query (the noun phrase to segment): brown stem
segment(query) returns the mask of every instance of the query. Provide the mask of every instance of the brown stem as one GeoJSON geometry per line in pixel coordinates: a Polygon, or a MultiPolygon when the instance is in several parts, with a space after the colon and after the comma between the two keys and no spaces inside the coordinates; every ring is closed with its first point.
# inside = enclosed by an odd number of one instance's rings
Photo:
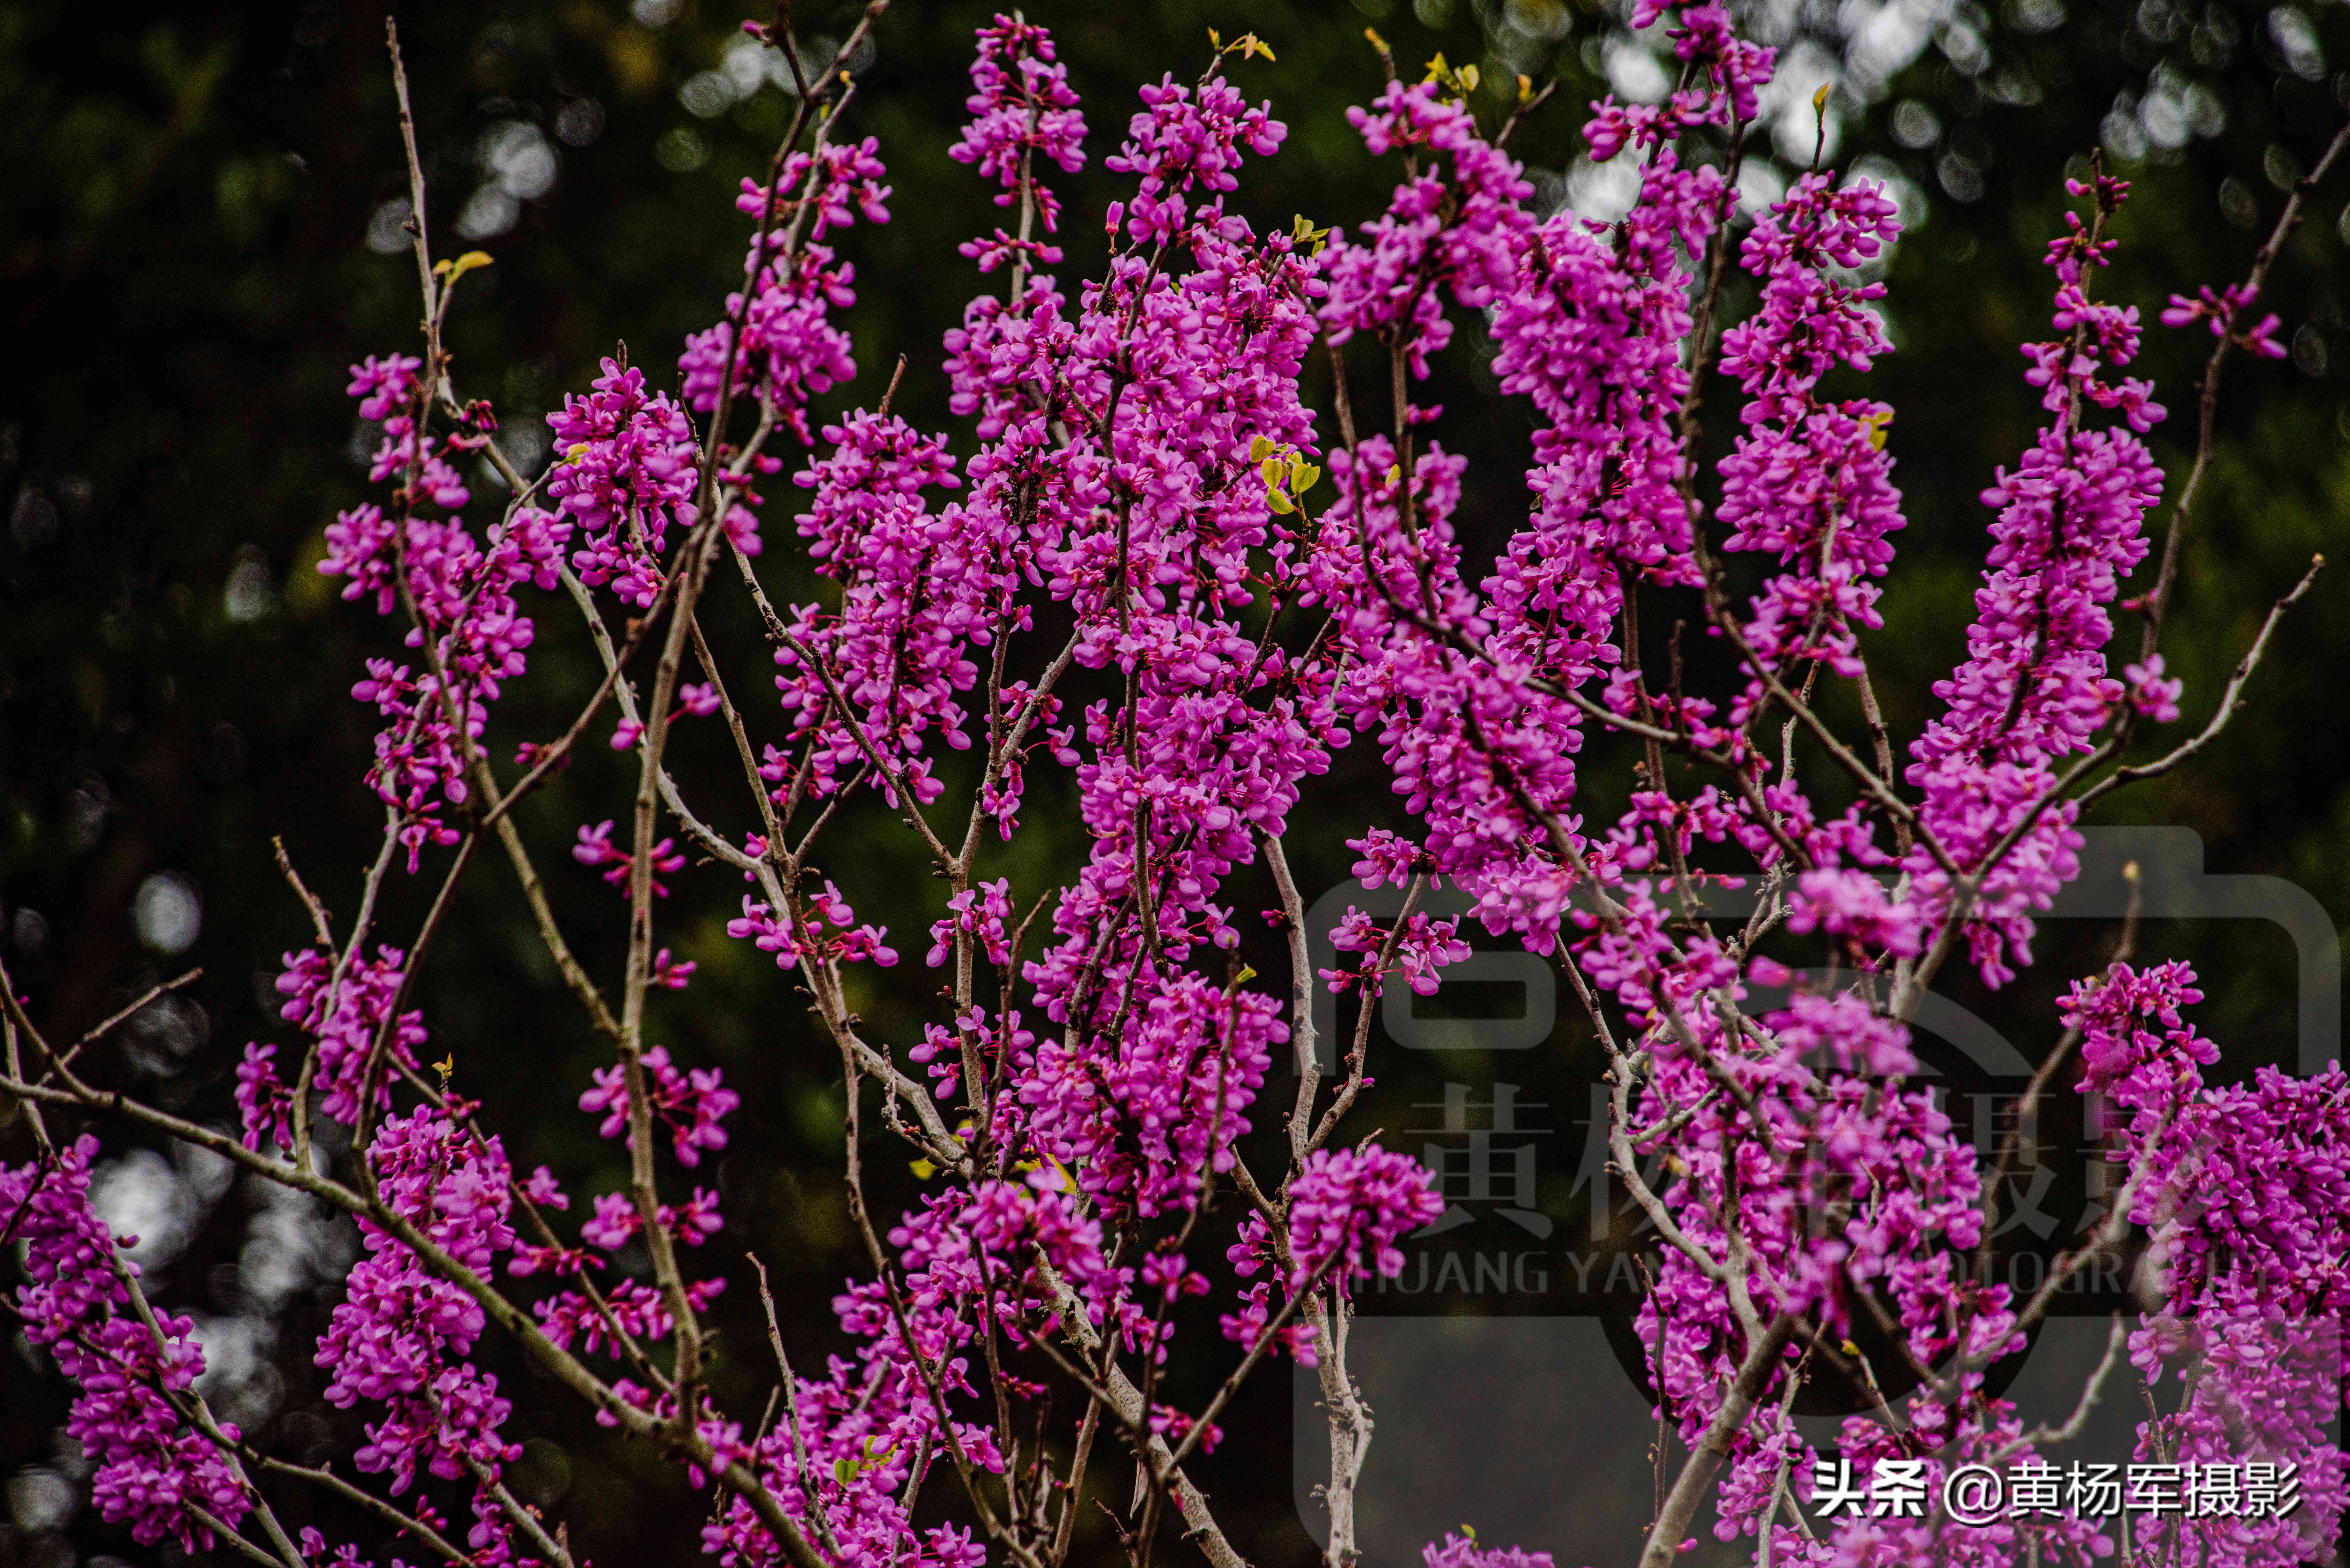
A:
{"type": "Polygon", "coordinates": [[[1680,1469],[1641,1554],[1639,1568],[1671,1568],[1698,1511],[1711,1489],[1711,1480],[1772,1379],[1795,1324],[1790,1314],[1781,1314],[1752,1342],[1737,1375],[1708,1428],[1680,1469]]]}
{"type": "MultiPolygon", "coordinates": [[[[2145,621],[2139,662],[2143,663],[2156,651],[2177,573],[2183,525],[2208,471],[2215,447],[2215,427],[2220,370],[2235,342],[2237,319],[2251,308],[2241,306],[2222,324],[2218,342],[2206,363],[2199,394],[2197,450],[2193,462],[2174,506],[2155,584],[2145,599],[2145,621]]],[[[2296,182],[2280,218],[2255,257],[2246,281],[2256,296],[2286,241],[2303,220],[2310,196],[2350,144],[2350,120],[2338,130],[2315,165],[2296,182]]]]}
{"type": "Polygon", "coordinates": [[[202,977],[203,971],[195,967],[170,980],[152,986],[138,998],[86,1032],[59,1059],[62,1064],[69,1066],[84,1048],[94,1043],[167,993],[182,989],[202,977]]]}

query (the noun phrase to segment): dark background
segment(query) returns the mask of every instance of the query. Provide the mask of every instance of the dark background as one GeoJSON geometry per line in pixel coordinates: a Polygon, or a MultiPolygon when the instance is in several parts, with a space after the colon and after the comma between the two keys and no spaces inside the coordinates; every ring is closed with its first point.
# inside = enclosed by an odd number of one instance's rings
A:
{"type": "MultiPolygon", "coordinates": [[[[92,1070],[204,1118],[228,1118],[230,1068],[250,1038],[284,1040],[268,982],[307,924],[270,864],[276,835],[338,915],[348,915],[381,815],[363,784],[373,720],[348,688],[394,639],[315,572],[327,521],[367,489],[346,366],[416,342],[414,271],[395,231],[405,192],[378,4],[0,6],[0,950],[50,1036],[69,1039],[157,979],[200,963],[203,980],[127,1025],[92,1070]]],[[[1781,8],[1762,24],[1789,44],[1794,97],[1837,73],[1835,164],[1898,176],[1908,231],[1886,269],[1896,353],[1877,371],[1910,520],[1870,657],[1898,737],[1929,716],[1929,683],[1959,657],[1988,514],[1975,496],[2039,420],[2014,344],[2043,334],[2063,176],[2095,147],[2137,182],[2106,291],[2155,314],[2169,290],[2235,278],[2350,102],[2350,8],[2101,0],[1963,1],[1951,10],[1781,8]]],[[[498,264],[466,279],[451,332],[461,390],[494,399],[519,462],[544,460],[544,414],[622,341],[659,384],[739,273],[745,228],[728,198],[781,132],[790,103],[773,85],[742,98],[724,55],[743,12],[726,4],[536,0],[403,12],[438,254],[480,244],[498,264]]],[[[1515,143],[1548,202],[1575,191],[1576,128],[1624,33],[1609,14],[1542,0],[1259,4],[1032,5],[1055,27],[1092,125],[1086,173],[1062,180],[1072,283],[1101,249],[1089,215],[1123,188],[1104,171],[1139,81],[1199,69],[1208,27],[1256,30],[1280,56],[1234,68],[1292,129],[1282,157],[1250,168],[1237,202],[1258,222],[1357,223],[1380,208],[1394,168],[1366,157],[1342,115],[1380,79],[1361,27],[1375,22],[1408,66],[1432,54],[1564,83],[1515,143]]],[[[667,940],[703,967],[656,1022],[682,1056],[722,1064],[746,1099],[718,1175],[731,1228],[700,1263],[728,1272],[719,1389],[754,1417],[767,1376],[743,1251],[772,1268],[795,1357],[841,1350],[827,1300],[856,1264],[839,1191],[837,1063],[766,957],[722,935],[738,889],[704,871],[662,909],[667,940]]],[[[2345,176],[2336,173],[2271,285],[2293,358],[2230,370],[2217,464],[2189,531],[2168,654],[2199,724],[2270,600],[2350,532],[2350,334],[2344,319],[2345,176]]],[[[347,1462],[359,1423],[320,1404],[308,1351],[350,1252],[348,1232],[111,1130],[118,1196],[144,1202],[159,1297],[205,1318],[223,1404],[292,1457],[347,1462]]],[[[908,3],[882,21],[850,115],[891,166],[893,223],[850,231],[860,376],[819,411],[872,401],[899,351],[910,356],[900,410],[947,428],[939,341],[980,281],[952,246],[1000,217],[948,148],[962,121],[970,33],[988,6],[908,3]]],[[[2108,800],[2097,821],[2181,823],[2203,834],[2214,869],[2282,875],[2350,917],[2343,685],[2350,633],[2338,575],[2290,619],[2230,737],[2189,770],[2108,800]]],[[[491,857],[419,981],[434,1040],[525,1163],[550,1162],[586,1200],[619,1167],[572,1101],[600,1057],[491,857]]],[[[559,1507],[582,1553],[599,1562],[694,1561],[706,1505],[665,1468],[601,1435],[494,1340],[483,1351],[515,1396],[523,1495],[559,1507]]],[[[66,1390],[16,1350],[0,1356],[0,1560],[57,1568],[97,1555],[156,1559],[67,1499],[66,1390]]],[[[2272,931],[2152,927],[2140,951],[2196,957],[2230,1073],[2293,1058],[2293,954],[2272,931]]],[[[858,1000],[881,1037],[910,1044],[932,983],[918,962],[937,894],[884,821],[847,822],[831,856],[862,917],[886,920],[907,961],[858,1000]]],[[[1312,1554],[1291,1500],[1288,1394],[1266,1377],[1199,1474],[1243,1550],[1271,1564],[1312,1554]]],[[[1474,459],[1462,526],[1488,552],[1523,509],[1523,408],[1497,401],[1473,320],[1440,367],[1443,441],[1474,459]]],[[[598,752],[521,810],[574,944],[607,974],[620,955],[621,903],[563,852],[577,824],[622,815],[633,778],[598,752]]],[[[534,676],[499,705],[496,749],[556,733],[593,680],[593,657],[565,603],[537,598],[534,676]]],[[[1343,837],[1397,811],[1363,744],[1308,796],[1293,850],[1308,898],[1347,876],[1343,837]]],[[[2051,931],[2039,967],[2000,1000],[1947,982],[2038,1054],[2064,981],[2094,968],[2109,932],[2051,931]]],[[[1066,787],[1043,770],[1011,873],[1034,890],[1084,853],[1066,787]]],[[[2177,479],[2206,338],[2151,328],[2144,359],[2173,416],[2151,439],[2177,479]]],[[[763,567],[775,597],[806,597],[787,524],[800,493],[771,484],[763,567]]],[[[765,666],[736,595],[712,614],[740,697],[755,703],[765,666]]],[[[1440,1073],[1397,1062],[1358,1126],[1404,1127],[1440,1073]]],[[[437,879],[393,877],[382,932],[403,941],[437,879]]],[[[714,732],[686,736],[680,770],[731,803],[714,732]]],[[[1589,815],[1612,815],[1624,771],[1593,747],[1589,815]]],[[[795,13],[804,39],[845,34],[856,10],[816,1],[795,13]]],[[[886,1150],[871,1162],[885,1214],[920,1189],[886,1150]]],[[[1232,888],[1244,918],[1272,898],[1247,871],[1232,888]]],[[[1214,1355],[1175,1395],[1196,1405],[1222,1369],[1214,1355]]],[[[1710,441],[1719,447],[1735,395],[1715,388],[1710,441]]],[[[22,1127],[0,1127],[0,1157],[22,1158],[22,1127]]],[[[1544,1187],[1565,1223],[1582,1199],[1544,1187]]],[[[1211,1304],[1186,1337],[1213,1340],[1211,1304]]]]}

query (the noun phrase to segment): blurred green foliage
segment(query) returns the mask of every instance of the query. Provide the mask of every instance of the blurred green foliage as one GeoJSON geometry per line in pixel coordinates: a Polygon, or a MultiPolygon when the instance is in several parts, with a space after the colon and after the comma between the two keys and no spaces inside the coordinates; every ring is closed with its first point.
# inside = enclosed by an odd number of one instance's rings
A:
{"type": "MultiPolygon", "coordinates": [[[[98,16],[53,1],[0,5],[0,289],[12,363],[0,403],[0,949],[52,1036],[72,1037],[158,976],[203,964],[189,1006],[151,1011],[102,1066],[113,1081],[218,1117],[244,1042],[274,1036],[276,958],[307,929],[270,861],[275,835],[337,912],[345,913],[380,815],[362,785],[372,726],[348,687],[390,637],[315,573],[326,522],[363,494],[365,440],[341,387],[353,359],[415,343],[414,274],[399,230],[407,201],[378,4],[125,5],[98,16]],[[165,906],[173,888],[196,898],[202,928],[175,953],[165,906]]],[[[1813,0],[1773,14],[1796,99],[1832,78],[1829,161],[1896,179],[1909,230],[1890,256],[1886,311],[1899,349],[1870,383],[1888,402],[1910,520],[1871,654],[1896,734],[1915,734],[1960,645],[1987,514],[1975,497],[2039,417],[2014,345],[2043,332],[2064,178],[2095,148],[2137,182],[2106,290],[2155,314],[2168,290],[2234,278],[2350,102],[2350,6],[2241,0],[2025,0],[1837,7],[1813,0]]],[[[401,17],[439,244],[481,244],[497,265],[468,280],[451,331],[461,389],[494,399],[517,456],[544,455],[543,413],[621,345],[660,381],[739,274],[745,229],[729,196],[764,160],[790,105],[740,42],[729,0],[497,0],[410,8],[401,17]]],[[[1354,223],[1379,210],[1394,170],[1366,156],[1343,115],[1380,80],[1363,27],[1376,25],[1402,60],[1479,61],[1495,119],[1521,73],[1561,86],[1513,143],[1548,203],[1603,190],[1576,157],[1582,102],[1660,69],[1607,11],[1551,0],[1133,0],[1119,5],[1044,4],[1093,123],[1088,170],[1066,182],[1071,278],[1101,253],[1087,219],[1118,187],[1102,169],[1139,81],[1200,67],[1210,26],[1257,32],[1279,56],[1235,68],[1291,127],[1290,146],[1235,197],[1256,221],[1354,223]]],[[[2199,724],[2263,611],[2319,552],[2350,545],[2350,272],[2339,176],[2286,252],[2270,292],[2293,357],[2229,371],[2213,480],[2187,532],[2180,601],[2166,650],[2199,724]]],[[[705,876],[662,914],[702,974],[658,1023],[745,1093],[721,1183],[734,1251],[754,1247],[775,1272],[795,1355],[837,1350],[827,1297],[854,1262],[837,1177],[842,1110],[835,1062],[764,956],[723,936],[733,890],[705,876]]],[[[910,359],[900,410],[947,426],[938,345],[979,281],[953,247],[997,215],[946,149],[958,133],[971,30],[991,6],[909,2],[880,23],[849,117],[891,164],[894,222],[850,233],[861,376],[826,408],[871,400],[901,352],[910,359]]],[[[2106,803],[2098,819],[2188,824],[2205,836],[2214,868],[2282,874],[2350,917],[2350,618],[2335,576],[2288,623],[2229,740],[2190,768],[2106,803]]],[[[584,1185],[612,1158],[569,1104],[598,1055],[495,865],[476,872],[419,989],[436,1040],[519,1147],[584,1185]]],[[[524,1495],[563,1506],[582,1552],[598,1561],[692,1562],[706,1501],[563,1407],[539,1409],[533,1373],[490,1347],[520,1407],[524,1495]]],[[[2292,1055],[2291,954],[2270,932],[2173,929],[2148,938],[2203,962],[2211,1032],[2240,1067],[2292,1055]]],[[[1523,409],[1499,404],[1473,322],[1440,367],[1441,440],[1474,460],[1464,522],[1486,551],[1523,512],[1523,409]]],[[[1312,1555],[1287,1494],[1287,1390],[1264,1379],[1201,1475],[1242,1544],[1267,1564],[1312,1555]]],[[[879,1036],[907,1043],[929,983],[915,959],[938,897],[879,817],[835,844],[863,916],[887,919],[910,960],[858,1000],[879,1036]]],[[[592,756],[522,810],[574,942],[606,971],[619,953],[619,904],[562,852],[575,825],[624,813],[627,781],[592,756]]],[[[306,1355],[333,1282],[298,1296],[265,1345],[257,1432],[300,1459],[348,1455],[356,1422],[320,1405],[306,1355]]],[[[238,1252],[257,1199],[234,1188],[159,1280],[167,1299],[225,1317],[251,1308],[238,1252]]],[[[1326,781],[1293,850],[1310,894],[1346,877],[1345,836],[1397,811],[1362,746],[1326,781]]],[[[593,680],[586,640],[549,605],[529,680],[499,711],[506,742],[556,733],[593,680]]],[[[0,1476],[49,1463],[63,1394],[13,1353],[0,1359],[0,1476]]],[[[747,1272],[728,1254],[720,1392],[754,1414],[766,1372],[747,1272]]],[[[88,1553],[151,1557],[83,1513],[0,1533],[0,1560],[63,1568],[88,1553]]],[[[2156,447],[2180,473],[2204,339],[2152,329],[2143,364],[2174,412],[2156,447]]],[[[1084,849],[1066,796],[1042,783],[1010,869],[1032,894],[1084,849]]],[[[2088,939],[2055,933],[2010,1012],[2044,1029],[2059,981],[2100,961],[2088,939]]],[[[764,572],[779,597],[812,592],[787,547],[796,490],[771,485],[764,572]]],[[[737,617],[717,616],[722,652],[753,691],[765,655],[737,617]]],[[[727,789],[714,736],[688,734],[678,763],[691,788],[727,789]]],[[[794,18],[813,53],[852,25],[855,6],[809,0],[794,18]]],[[[1809,109],[1778,127],[1777,181],[1811,157],[1809,109]]],[[[385,931],[412,930],[431,888],[395,877],[385,931]]],[[[1363,1124],[1397,1126],[1417,1079],[1400,1067],[1363,1124]]],[[[884,1159],[876,1207],[910,1202],[919,1184],[884,1159]]],[[[1594,746],[1592,817],[1624,787],[1594,746]]],[[[1733,389],[1710,389],[1711,445],[1734,420],[1733,389]]]]}

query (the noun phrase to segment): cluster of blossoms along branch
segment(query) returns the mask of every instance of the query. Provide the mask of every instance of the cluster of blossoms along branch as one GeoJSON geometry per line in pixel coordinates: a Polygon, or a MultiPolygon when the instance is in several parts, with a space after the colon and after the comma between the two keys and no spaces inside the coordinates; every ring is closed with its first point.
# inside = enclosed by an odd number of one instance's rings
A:
{"type": "MultiPolygon", "coordinates": [[[[61,1373],[82,1386],[66,1428],[94,1466],[93,1499],[107,1521],[130,1523],[134,1540],[150,1547],[170,1536],[190,1550],[214,1544],[213,1524],[234,1531],[250,1510],[242,1479],[206,1435],[190,1429],[179,1403],[206,1366],[190,1320],[135,1311],[131,1293],[138,1266],[120,1255],[117,1237],[91,1210],[89,1189],[100,1143],[88,1134],[26,1167],[0,1169],[0,1204],[10,1217],[9,1235],[25,1245],[27,1279],[11,1303],[27,1341],[53,1355],[61,1373]]],[[[238,1435],[233,1425],[221,1429],[233,1442],[238,1435]]]]}
{"type": "MultiPolygon", "coordinates": [[[[388,813],[357,919],[286,958],[284,1017],[306,1041],[292,1083],[256,1042],[236,1072],[241,1139],[103,1090],[50,1049],[2,982],[14,1041],[7,1089],[39,1106],[113,1111],[187,1137],[357,1217],[365,1244],[315,1360],[337,1406],[362,1410],[378,1519],[455,1563],[574,1568],[569,1547],[504,1481],[514,1411],[473,1357],[504,1333],[594,1417],[656,1446],[719,1492],[702,1545],[727,1568],[1063,1568],[1097,1438],[1138,1464],[1134,1502],[1113,1517],[1139,1568],[1170,1514],[1223,1568],[1243,1562],[1187,1472],[1245,1376],[1283,1355],[1315,1369],[1331,1422],[1328,1562],[1358,1556],[1356,1488],[1373,1428],[1345,1357],[1356,1293],[1440,1218],[1431,1174],[1404,1153],[1342,1138],[1383,985],[1424,992],[1469,951],[1465,922],[1555,958],[1609,1056],[1611,1168],[1669,1244],[1637,1321],[1660,1417],[1690,1454],[1641,1551],[1663,1568],[1710,1495],[1724,1538],[1811,1564],[2087,1563],[2113,1543],[2084,1521],[1855,1519],[1814,1531],[1797,1511],[1820,1457],[1789,1413],[1816,1366],[1852,1375],[1864,1326],[1908,1362],[1915,1393],[1844,1424],[1843,1458],[1962,1465],[2035,1458],[2049,1438],[1990,1389],[2057,1289],[2146,1228],[2168,1294],[2128,1339],[2149,1379],[2191,1365],[2176,1408],[2140,1428],[2141,1451],[2176,1458],[2315,1454],[2344,1372],[2337,1334],[2347,1089],[2265,1072],[2250,1086],[2206,1086],[2190,975],[2117,964],[2065,1002],[2080,1084],[2126,1114],[2108,1136],[2121,1199],[2088,1243],[2026,1296],[1981,1277],[1994,1177],[1918,1082],[1909,1024],[1924,989],[1960,946],[1992,984],[2029,963],[2033,918],[2077,874],[2083,798],[2158,763],[2088,779],[2184,696],[2151,635],[2117,679],[2105,651],[2162,477],[2139,437],[2164,413],[2141,380],[2135,308],[2096,300],[2125,183],[2098,173],[2072,191],[2054,304],[2026,377],[2051,417],[1984,499],[1996,514],[1966,654],[1899,774],[1867,682],[1901,503],[1887,439],[1893,410],[1830,398],[1889,348],[1866,266],[1898,233],[1882,188],[1814,172],[1765,211],[1740,211],[1737,166],[1774,53],[1738,35],[1729,8],[1634,10],[1666,26],[1681,83],[1662,104],[1592,106],[1592,157],[1638,160],[1638,199],[1618,223],[1541,216],[1461,80],[1390,81],[1350,119],[1406,171],[1385,213],[1347,231],[1261,231],[1236,209],[1243,176],[1288,134],[1226,77],[1263,43],[1217,43],[1197,78],[1147,86],[1108,168],[1099,275],[1066,289],[1046,166],[1075,173],[1087,133],[1044,28],[1015,17],[980,29],[970,124],[952,151],[1018,215],[961,247],[984,279],[944,349],[950,408],[972,422],[970,456],[888,406],[823,411],[853,375],[853,266],[826,242],[889,220],[876,140],[835,140],[855,86],[837,67],[802,83],[790,136],[736,202],[757,227],[723,318],[685,344],[679,396],[608,360],[552,416],[554,464],[536,481],[503,459],[493,410],[452,389],[439,329],[475,257],[432,269],[422,357],[391,354],[355,368],[385,499],[345,512],[320,568],[404,624],[411,659],[371,660],[360,700],[384,721],[369,782],[388,813]],[[689,846],[751,887],[725,928],[792,977],[843,1063],[848,1209],[868,1266],[832,1302],[845,1351],[804,1376],[780,1364],[772,1417],[748,1425],[712,1399],[702,1316],[728,1282],[691,1250],[725,1228],[697,1172],[739,1105],[719,1072],[648,1041],[650,993],[690,987],[696,964],[656,945],[656,908],[688,884],[689,846]],[[577,1104],[627,1158],[566,1239],[572,1204],[546,1167],[518,1176],[481,1106],[421,1075],[427,1031],[406,1002],[475,846],[496,840],[517,871],[546,942],[611,1055],[577,1104]],[[573,954],[509,811],[567,759],[608,700],[636,775],[627,831],[583,823],[569,847],[622,892],[629,955],[618,1011],[573,954]],[[943,883],[927,966],[946,1003],[905,1056],[865,1033],[848,967],[897,961],[817,858],[847,809],[897,820],[943,883]],[[1502,389],[1534,417],[1525,516],[1490,564],[1463,546],[1464,462],[1416,400],[1458,314],[1481,313],[1502,389]],[[1311,933],[1283,846],[1311,783],[1357,736],[1374,742],[1410,831],[1364,825],[1357,873],[1404,891],[1311,933]],[[490,705],[525,671],[535,629],[516,595],[561,589],[582,614],[606,676],[556,741],[522,745],[501,784],[490,705]],[[1066,772],[1087,837],[1083,865],[1057,887],[981,875],[983,852],[1018,835],[1039,756],[1066,772]],[[772,648],[778,701],[735,706],[698,618],[719,603],[713,568],[730,558],[772,648]],[[795,526],[826,589],[778,609],[752,560],[761,553],[757,484],[806,447],[795,526]],[[1721,372],[1745,398],[1732,448],[1711,474],[1693,452],[1721,291],[1740,221],[1761,304],[1719,336],[1721,372]],[[1657,679],[1638,625],[1644,600],[1698,604],[1736,672],[1714,697],[1657,679]],[[665,763],[671,732],[722,717],[743,766],[731,836],[665,763]],[[892,1226],[868,1211],[862,1091],[938,1186],[892,1226]],[[404,949],[373,942],[377,888],[453,849],[433,907],[404,949]],[[1643,752],[1628,804],[1609,824],[1579,805],[1578,753],[1612,732],[1643,752]],[[1251,988],[1239,904],[1265,883],[1292,971],[1286,997],[1251,988]],[[1848,681],[1877,725],[1872,747],[1829,729],[1811,697],[1848,681]],[[479,457],[512,491],[503,516],[476,534],[459,463],[479,457]],[[1386,429],[1358,427],[1348,357],[1378,361],[1388,390],[1386,429]],[[1178,1353],[1228,1367],[1190,1409],[1168,1397],[1178,1353]],[[1350,1041],[1318,1036],[1317,986],[1356,996],[1350,1041]],[[1710,887],[1748,880],[1760,891],[1742,926],[1708,913],[1710,887]],[[313,1147],[315,1118],[350,1129],[348,1179],[313,1147]],[[1336,381],[1333,422],[1305,390],[1318,341],[1336,381]],[[455,1486],[473,1522],[452,1542],[435,1485],[455,1486]],[[951,1476],[962,1502],[952,1522],[916,1522],[951,1476]],[[1287,1057],[1295,1103],[1266,1121],[1262,1101],[1287,1057]],[[1241,1285],[1222,1302],[1202,1262],[1220,1248],[1241,1285]],[[1760,586],[1740,603],[1727,557],[1752,556],[1760,586]],[[1051,1425],[1055,1386],[1082,1410],[1074,1435],[1051,1425]],[[1440,888],[1471,912],[1442,919],[1418,902],[1440,888]]],[[[240,1461],[251,1450],[192,1397],[202,1347],[151,1309],[89,1199],[90,1137],[0,1170],[7,1233],[27,1242],[26,1325],[83,1389],[73,1428],[139,1540],[233,1533],[279,1568],[315,1568],[323,1538],[286,1535],[240,1461]]],[[[2331,1538],[2345,1501],[2339,1459],[2306,1466],[2306,1509],[2272,1528],[2180,1523],[2171,1546],[2194,1563],[2282,1564],[2331,1538]]],[[[2244,320],[2262,276],[2175,299],[2220,345],[2272,355],[2274,320],[2244,320]]],[[[1543,1555],[1448,1535],[1429,1568],[1549,1568],[1543,1555]]]]}

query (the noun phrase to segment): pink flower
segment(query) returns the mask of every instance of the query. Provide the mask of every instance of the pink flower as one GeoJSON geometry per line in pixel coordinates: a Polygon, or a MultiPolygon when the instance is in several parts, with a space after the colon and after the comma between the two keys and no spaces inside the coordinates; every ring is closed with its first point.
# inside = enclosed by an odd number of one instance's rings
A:
{"type": "Polygon", "coordinates": [[[1404,1260],[1393,1242],[1402,1235],[1434,1220],[1444,1209],[1427,1170],[1405,1155],[1374,1147],[1366,1150],[1316,1151],[1290,1187],[1290,1247],[1294,1262],[1288,1283],[1292,1291],[1299,1290],[1333,1264],[1340,1283],[1369,1278],[1372,1271],[1391,1278],[1400,1272],[1404,1260]],[[1371,1268],[1364,1267],[1362,1254],[1367,1246],[1372,1255],[1371,1268]]]}

